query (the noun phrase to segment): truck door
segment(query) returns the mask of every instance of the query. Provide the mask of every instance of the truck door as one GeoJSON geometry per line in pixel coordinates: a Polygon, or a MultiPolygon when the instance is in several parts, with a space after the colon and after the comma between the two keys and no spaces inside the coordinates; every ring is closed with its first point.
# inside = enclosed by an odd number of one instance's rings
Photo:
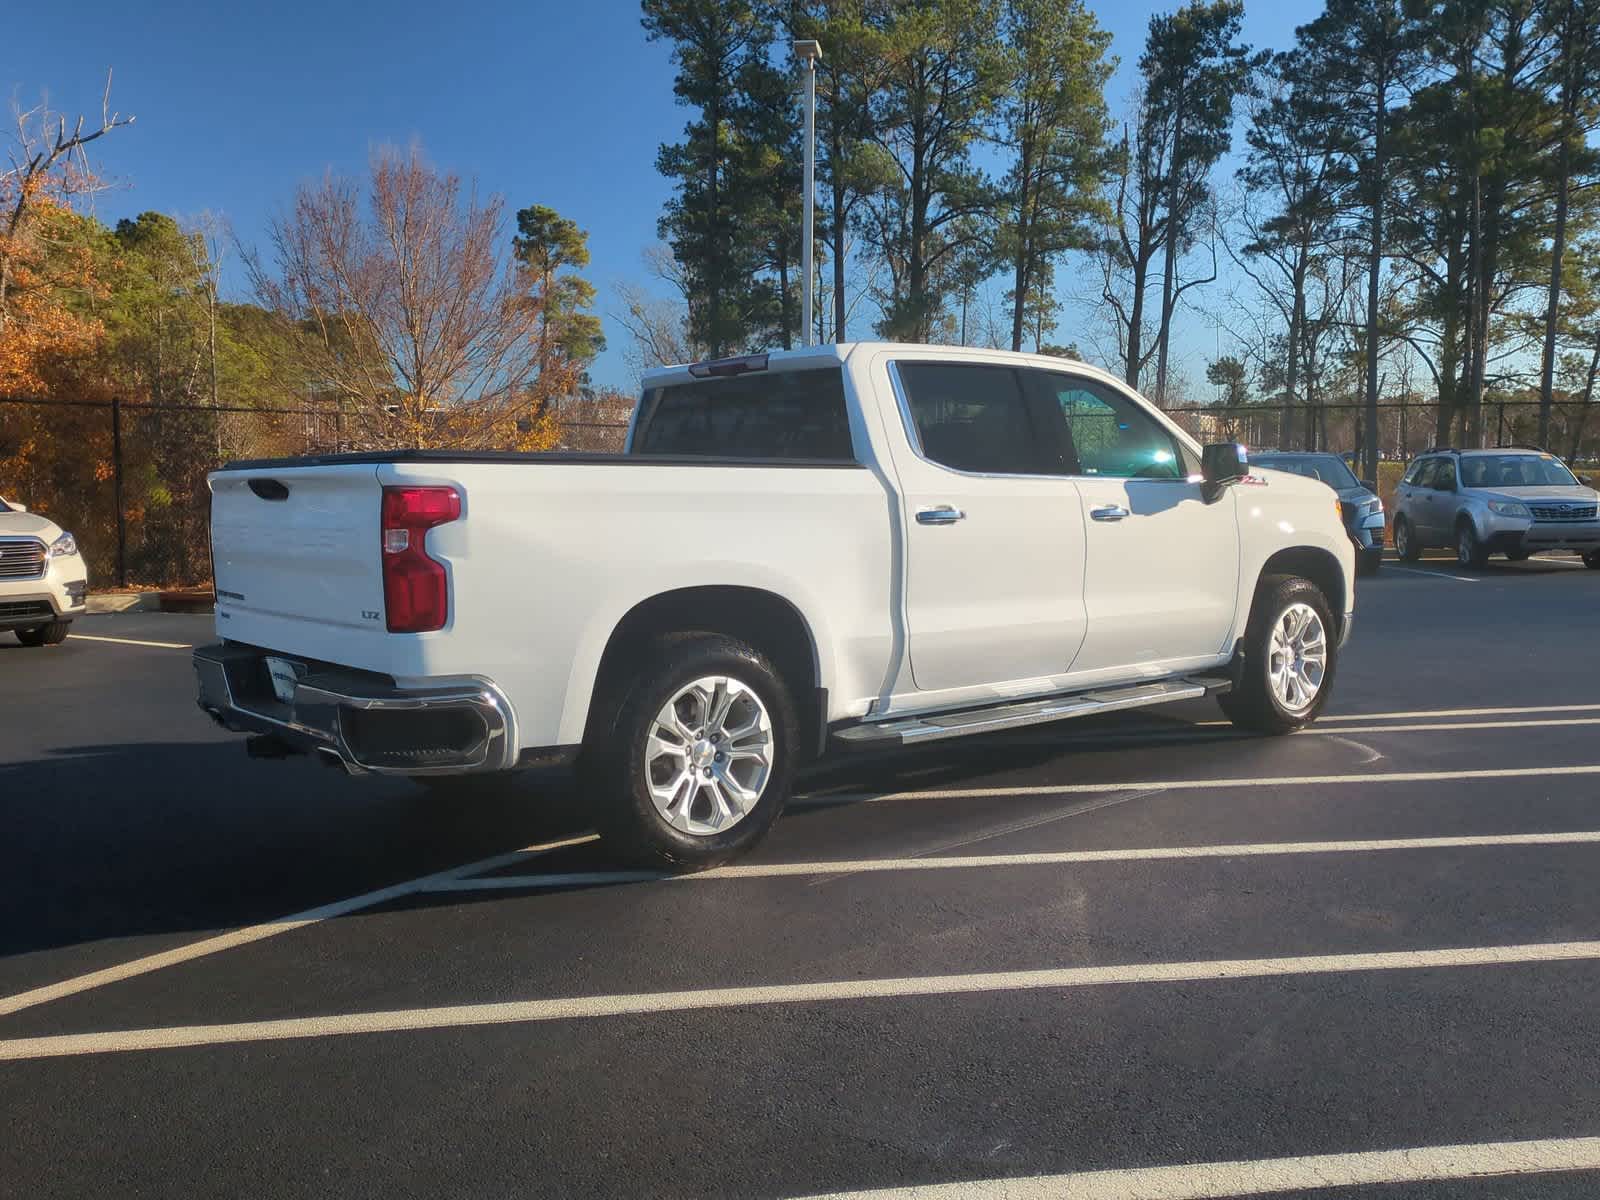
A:
{"type": "Polygon", "coordinates": [[[1240,596],[1240,554],[1236,487],[1208,503],[1186,457],[1191,454],[1167,428],[1132,397],[1091,376],[1029,370],[1028,378],[1066,428],[1085,516],[1086,564],[1083,595],[1088,634],[1073,666],[1073,674],[1110,671],[1163,672],[1197,664],[1227,652],[1240,596]]]}
{"type": "Polygon", "coordinates": [[[988,688],[1065,674],[1084,638],[1084,529],[1077,489],[1064,473],[1059,443],[1039,416],[1037,399],[1025,393],[1015,366],[899,357],[877,365],[888,374],[901,421],[888,414],[891,451],[902,494],[906,548],[904,604],[912,673],[919,693],[988,688]]]}

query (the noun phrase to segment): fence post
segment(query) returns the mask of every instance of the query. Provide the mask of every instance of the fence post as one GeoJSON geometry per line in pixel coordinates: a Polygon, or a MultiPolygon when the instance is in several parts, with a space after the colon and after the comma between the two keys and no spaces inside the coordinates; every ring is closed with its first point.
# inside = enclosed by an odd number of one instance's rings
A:
{"type": "Polygon", "coordinates": [[[114,396],[111,403],[112,417],[112,441],[114,502],[116,513],[117,548],[116,569],[118,587],[126,587],[126,529],[123,499],[123,458],[121,428],[121,398],[114,396]]]}

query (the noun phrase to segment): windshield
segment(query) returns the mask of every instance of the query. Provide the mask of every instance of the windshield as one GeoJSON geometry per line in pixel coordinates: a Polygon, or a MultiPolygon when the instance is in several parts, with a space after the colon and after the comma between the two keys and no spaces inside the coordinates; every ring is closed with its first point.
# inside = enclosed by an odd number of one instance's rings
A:
{"type": "Polygon", "coordinates": [[[1575,486],[1578,482],[1564,464],[1550,454],[1464,455],[1459,462],[1463,486],[1470,488],[1496,488],[1542,486],[1575,486]]]}
{"type": "Polygon", "coordinates": [[[1251,460],[1254,464],[1271,469],[1284,471],[1319,480],[1336,489],[1340,489],[1361,486],[1359,481],[1342,459],[1335,455],[1284,456],[1262,455],[1253,456],[1251,460]]]}

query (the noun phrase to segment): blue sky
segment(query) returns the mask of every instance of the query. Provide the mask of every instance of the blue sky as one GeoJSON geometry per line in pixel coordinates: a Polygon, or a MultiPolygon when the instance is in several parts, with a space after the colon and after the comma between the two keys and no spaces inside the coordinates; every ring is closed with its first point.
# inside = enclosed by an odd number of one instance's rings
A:
{"type": "MultiPolygon", "coordinates": [[[[0,87],[28,107],[45,92],[60,111],[97,113],[107,66],[114,68],[113,107],[137,114],[137,124],[99,142],[95,162],[119,187],[98,197],[95,211],[109,222],[150,208],[186,216],[208,210],[225,214],[246,244],[259,241],[269,215],[290,198],[296,185],[327,170],[360,172],[373,146],[419,140],[435,164],[476,179],[482,191],[503,195],[510,211],[536,202],[550,205],[588,229],[601,313],[616,306],[611,289],[618,281],[645,281],[639,253],[656,239],[655,223],[668,189],[653,167],[658,144],[677,138],[688,114],[673,101],[668,47],[645,40],[634,0],[569,3],[458,0],[454,2],[217,4],[200,2],[76,0],[66,17],[48,5],[22,5],[0,50],[0,87]]],[[[1109,95],[1115,109],[1123,104],[1150,15],[1176,7],[1177,0],[1090,0],[1123,63],[1109,95]]],[[[1246,40],[1258,47],[1283,48],[1320,6],[1310,0],[1247,0],[1246,40]]],[[[1216,330],[1197,315],[1184,325],[1181,366],[1198,382],[1216,349],[1216,330]]],[[[596,382],[631,387],[621,331],[607,322],[613,345],[595,366],[596,382]]],[[[1082,309],[1069,304],[1056,338],[1081,341],[1082,309]]],[[[1072,290],[1070,272],[1062,273],[1062,291],[1072,290]]]]}

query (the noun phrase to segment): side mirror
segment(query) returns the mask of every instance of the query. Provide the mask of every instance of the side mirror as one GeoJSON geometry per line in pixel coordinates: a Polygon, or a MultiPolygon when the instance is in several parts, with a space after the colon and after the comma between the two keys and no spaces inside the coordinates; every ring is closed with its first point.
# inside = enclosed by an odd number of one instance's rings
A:
{"type": "Polygon", "coordinates": [[[1203,447],[1202,460],[1203,495],[1208,503],[1218,498],[1225,487],[1246,477],[1249,473],[1247,451],[1244,445],[1234,442],[1209,444],[1203,447]]]}

